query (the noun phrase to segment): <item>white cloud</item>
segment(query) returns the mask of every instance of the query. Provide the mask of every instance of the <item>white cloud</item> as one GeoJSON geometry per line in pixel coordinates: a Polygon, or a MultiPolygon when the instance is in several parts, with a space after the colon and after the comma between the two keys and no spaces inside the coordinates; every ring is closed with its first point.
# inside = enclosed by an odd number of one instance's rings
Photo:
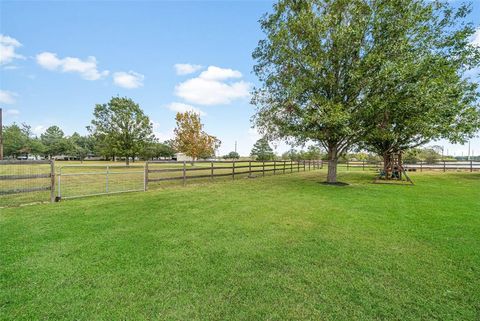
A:
{"type": "Polygon", "coordinates": [[[167,108],[175,112],[178,112],[183,113],[187,111],[192,111],[202,116],[204,116],[207,114],[201,110],[200,109],[190,105],[182,103],[174,102],[167,105],[167,108]]]}
{"type": "Polygon", "coordinates": [[[225,80],[231,78],[241,78],[242,76],[241,72],[231,69],[222,68],[214,66],[209,66],[207,70],[203,71],[198,77],[207,80],[225,80]]]}
{"type": "Polygon", "coordinates": [[[255,142],[263,136],[258,132],[259,131],[255,128],[249,128],[248,131],[248,135],[249,139],[253,142],[255,142]]]}
{"type": "Polygon", "coordinates": [[[45,131],[48,127],[49,126],[40,125],[38,125],[32,128],[32,133],[38,136],[44,133],[45,131]]]}
{"type": "Polygon", "coordinates": [[[83,79],[90,80],[97,80],[102,78],[108,75],[110,71],[99,71],[97,65],[97,61],[94,56],[90,56],[85,60],[81,60],[80,58],[72,57],[58,58],[57,54],[49,52],[43,52],[36,56],[37,63],[44,68],[49,70],[56,71],[66,72],[79,73],[83,79]]]}
{"type": "Polygon", "coordinates": [[[7,64],[11,62],[15,59],[24,59],[25,57],[21,55],[16,53],[16,49],[22,46],[22,44],[14,38],[0,34],[0,65],[2,65],[7,64]]]}
{"type": "Polygon", "coordinates": [[[20,111],[16,109],[8,109],[4,111],[4,115],[8,117],[9,116],[18,116],[20,113],[20,111]]]}
{"type": "Polygon", "coordinates": [[[207,70],[202,72],[198,77],[189,79],[179,84],[175,87],[175,94],[179,97],[190,103],[202,105],[229,104],[234,100],[249,97],[250,83],[244,81],[226,82],[227,79],[232,78],[239,78],[243,76],[239,71],[211,66],[207,70]]]}
{"type": "Polygon", "coordinates": [[[127,72],[118,72],[114,73],[113,77],[115,85],[119,86],[124,88],[131,89],[137,88],[143,86],[144,75],[131,71],[127,72]]]}
{"type": "Polygon", "coordinates": [[[159,123],[154,121],[152,122],[153,126],[153,131],[155,136],[160,142],[164,142],[164,141],[173,139],[174,137],[174,132],[173,128],[167,131],[163,132],[161,131],[161,127],[159,123]]]}
{"type": "Polygon", "coordinates": [[[479,26],[476,30],[476,32],[472,35],[471,42],[473,45],[480,46],[480,28],[479,26]]]}
{"type": "Polygon", "coordinates": [[[186,64],[175,64],[174,67],[176,71],[177,75],[185,75],[193,73],[203,68],[204,67],[200,65],[186,64]]]}
{"type": "Polygon", "coordinates": [[[16,95],[17,96],[19,95],[16,93],[4,90],[0,90],[0,103],[7,104],[14,104],[16,100],[15,99],[16,95]]]}

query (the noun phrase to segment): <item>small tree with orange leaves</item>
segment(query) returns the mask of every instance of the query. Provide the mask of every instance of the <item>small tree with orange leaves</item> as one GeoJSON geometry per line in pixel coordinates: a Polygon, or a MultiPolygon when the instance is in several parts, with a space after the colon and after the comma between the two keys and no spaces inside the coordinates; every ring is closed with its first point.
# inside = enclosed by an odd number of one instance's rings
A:
{"type": "Polygon", "coordinates": [[[189,111],[182,113],[177,113],[176,118],[176,122],[177,126],[174,131],[175,137],[173,143],[174,148],[179,152],[185,153],[188,156],[192,157],[193,161],[199,158],[207,158],[213,156],[216,150],[222,142],[214,136],[208,134],[203,131],[203,125],[201,122],[199,114],[189,111]]]}

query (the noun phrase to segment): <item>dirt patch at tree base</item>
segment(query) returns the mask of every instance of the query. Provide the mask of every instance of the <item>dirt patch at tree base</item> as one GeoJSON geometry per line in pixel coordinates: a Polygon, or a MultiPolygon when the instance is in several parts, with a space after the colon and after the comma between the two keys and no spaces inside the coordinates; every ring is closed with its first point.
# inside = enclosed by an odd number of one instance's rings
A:
{"type": "Polygon", "coordinates": [[[343,182],[336,182],[332,183],[328,182],[318,182],[323,185],[334,186],[346,186],[350,185],[350,184],[343,182]]]}

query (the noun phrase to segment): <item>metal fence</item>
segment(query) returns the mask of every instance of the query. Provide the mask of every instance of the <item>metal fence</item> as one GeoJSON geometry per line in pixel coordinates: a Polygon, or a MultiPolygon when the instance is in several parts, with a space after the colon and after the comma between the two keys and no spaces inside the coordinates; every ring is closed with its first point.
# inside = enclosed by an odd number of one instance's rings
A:
{"type": "Polygon", "coordinates": [[[55,164],[53,160],[39,161],[27,160],[29,161],[8,160],[0,161],[0,207],[24,204],[24,203],[54,201],[55,195],[55,164]]]}
{"type": "Polygon", "coordinates": [[[127,166],[123,165],[61,165],[57,171],[57,195],[58,199],[66,199],[89,196],[138,191],[142,191],[146,190],[145,181],[145,169],[143,165],[131,165],[127,166]]]}
{"type": "Polygon", "coordinates": [[[105,164],[92,165],[82,164],[72,165],[57,163],[57,168],[54,161],[0,161],[0,207],[19,205],[26,203],[51,201],[97,195],[139,191],[145,191],[149,188],[164,187],[177,182],[186,182],[194,179],[199,182],[203,179],[210,180],[221,177],[234,179],[242,177],[264,176],[268,174],[275,175],[316,169],[322,167],[322,161],[269,161],[265,162],[255,161],[206,161],[188,162],[164,161],[149,162],[139,165],[133,164],[128,166],[105,164]]]}

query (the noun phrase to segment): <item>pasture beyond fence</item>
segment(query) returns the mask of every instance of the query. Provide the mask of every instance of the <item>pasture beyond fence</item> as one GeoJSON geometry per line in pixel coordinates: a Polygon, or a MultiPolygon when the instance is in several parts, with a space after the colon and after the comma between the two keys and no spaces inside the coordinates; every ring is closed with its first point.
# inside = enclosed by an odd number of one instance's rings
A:
{"type": "Polygon", "coordinates": [[[71,165],[67,163],[48,161],[0,161],[0,207],[18,205],[28,203],[51,201],[97,195],[139,191],[145,191],[151,188],[157,188],[166,187],[180,182],[184,185],[190,180],[205,181],[221,178],[234,180],[241,177],[251,177],[282,174],[318,169],[322,168],[322,161],[317,160],[301,161],[206,161],[186,162],[168,161],[149,161],[141,165],[132,164],[128,166],[123,165],[101,164],[90,165],[84,164],[71,165]]]}

